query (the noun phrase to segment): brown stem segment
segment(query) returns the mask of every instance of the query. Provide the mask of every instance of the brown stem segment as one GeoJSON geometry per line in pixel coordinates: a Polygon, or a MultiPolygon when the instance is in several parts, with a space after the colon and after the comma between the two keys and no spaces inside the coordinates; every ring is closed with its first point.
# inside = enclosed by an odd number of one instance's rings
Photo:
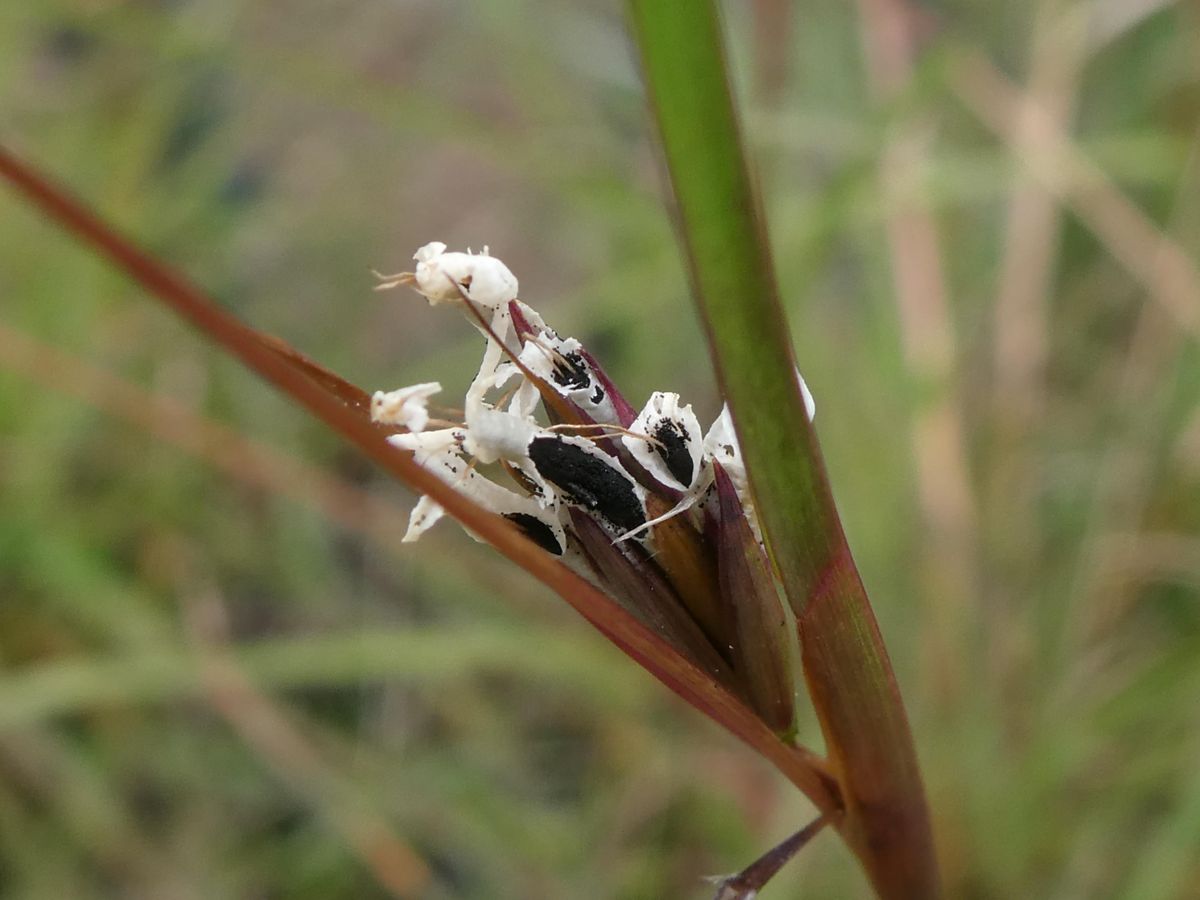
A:
{"type": "Polygon", "coordinates": [[[884,645],[848,547],[842,542],[842,550],[824,572],[798,619],[805,678],[827,742],[833,767],[846,803],[847,815],[837,827],[862,861],[880,896],[892,900],[925,900],[938,896],[939,887],[929,814],[921,793],[921,779],[905,712],[884,645]]]}
{"type": "Polygon", "coordinates": [[[777,873],[789,861],[827,824],[826,817],[820,816],[800,830],[770,850],[741,872],[723,881],[714,900],[753,900],[757,894],[777,873]]]}

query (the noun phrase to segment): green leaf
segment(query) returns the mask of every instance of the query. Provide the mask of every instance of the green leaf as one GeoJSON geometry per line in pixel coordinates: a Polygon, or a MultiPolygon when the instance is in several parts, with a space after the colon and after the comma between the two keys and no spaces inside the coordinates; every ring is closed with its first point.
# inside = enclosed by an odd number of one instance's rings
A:
{"type": "Polygon", "coordinates": [[[674,3],[631,0],[631,16],[672,182],[679,227],[689,260],[695,298],[706,327],[717,372],[736,426],[764,539],[797,620],[805,674],[847,808],[833,823],[863,863],[880,897],[931,898],[940,893],[929,818],[909,727],[888,658],[837,516],[817,441],[798,384],[786,320],[780,303],[761,207],[744,157],[716,8],[712,2],[674,3]]]}

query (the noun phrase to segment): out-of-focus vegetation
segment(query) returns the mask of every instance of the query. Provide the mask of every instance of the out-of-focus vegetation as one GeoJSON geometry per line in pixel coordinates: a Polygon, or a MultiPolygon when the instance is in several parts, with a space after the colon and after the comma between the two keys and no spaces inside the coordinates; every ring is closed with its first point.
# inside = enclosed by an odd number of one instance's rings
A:
{"type": "MultiPolygon", "coordinates": [[[[899,6],[887,0],[793,4],[763,1],[725,7],[784,290],[839,505],[897,667],[925,769],[950,897],[1200,898],[1200,275],[1200,23],[1193,8],[1148,0],[899,6]]],[[[804,821],[811,809],[758,759],[670,697],[543,590],[447,524],[413,546],[398,546],[410,498],[3,191],[0,221],[0,897],[297,898],[422,897],[707,897],[698,875],[736,869],[804,821]]],[[[0,132],[145,245],[198,279],[239,313],[369,389],[439,378],[453,397],[472,377],[480,343],[458,317],[406,296],[372,294],[370,269],[402,269],[426,240],[493,248],[521,278],[523,298],[591,347],[636,403],[654,389],[679,389],[707,419],[719,406],[666,212],[651,130],[617,3],[47,2],[0,7],[0,132]]],[[[864,898],[867,888],[846,850],[826,834],[789,867],[766,895],[864,898]]]]}

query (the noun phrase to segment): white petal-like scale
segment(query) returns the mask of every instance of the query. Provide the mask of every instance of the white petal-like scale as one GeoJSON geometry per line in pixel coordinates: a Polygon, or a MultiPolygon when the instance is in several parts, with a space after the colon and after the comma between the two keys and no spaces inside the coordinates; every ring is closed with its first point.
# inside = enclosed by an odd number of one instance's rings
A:
{"type": "Polygon", "coordinates": [[[444,509],[430,497],[422,495],[411,512],[407,531],[401,541],[407,543],[415,542],[430,528],[444,516],[444,509]]]}
{"type": "Polygon", "coordinates": [[[699,422],[690,405],[680,406],[678,393],[655,392],[630,428],[634,434],[622,436],[623,445],[645,469],[662,484],[684,492],[677,504],[665,513],[620,536],[617,540],[622,541],[647,532],[654,526],[685,512],[697,503],[711,481],[711,468],[707,466],[699,422]],[[654,439],[654,444],[638,436],[645,435],[654,439]]]}
{"type": "Polygon", "coordinates": [[[728,405],[724,405],[721,412],[711,426],[704,439],[704,449],[706,460],[714,461],[720,464],[730,479],[741,501],[756,537],[761,541],[761,533],[759,529],[748,485],[747,475],[736,433],[728,405]]]}
{"type": "Polygon", "coordinates": [[[654,392],[629,430],[635,434],[622,436],[623,444],[640,464],[663,484],[684,491],[690,490],[700,477],[703,452],[701,426],[690,405],[681,405],[678,393],[654,392]],[[637,436],[645,435],[649,440],[637,436]]]}
{"type": "Polygon", "coordinates": [[[527,341],[521,351],[519,359],[523,365],[566,398],[570,400],[598,424],[615,424],[618,418],[611,400],[582,355],[582,345],[574,338],[561,339],[547,328],[536,341],[527,341]]]}
{"type": "Polygon", "coordinates": [[[517,460],[525,458],[530,441],[541,429],[531,419],[507,412],[489,408],[468,411],[467,434],[464,449],[483,463],[493,463],[500,459],[517,460]]]}
{"type": "MultiPolygon", "coordinates": [[[[744,504],[749,509],[749,495],[746,471],[736,433],[727,404],[704,437],[704,452],[707,458],[720,462],[734,484],[744,504]]],[[[802,395],[808,417],[812,421],[815,416],[815,402],[800,372],[796,368],[795,376],[802,395]]]]}
{"type": "Polygon", "coordinates": [[[464,405],[468,418],[476,411],[487,407],[483,399],[495,384],[498,370],[505,359],[505,350],[501,343],[507,339],[511,321],[511,317],[506,306],[501,306],[494,309],[490,326],[491,334],[479,328],[486,335],[487,343],[479,369],[465,396],[464,405]]]}
{"type": "Polygon", "coordinates": [[[809,420],[813,421],[815,417],[815,401],[805,381],[798,368],[795,371],[795,375],[802,394],[803,400],[809,420]]]}
{"type": "Polygon", "coordinates": [[[420,433],[425,429],[429,419],[427,409],[428,399],[442,390],[440,383],[433,382],[412,385],[388,392],[376,391],[372,398],[370,412],[371,418],[374,422],[405,427],[411,432],[420,433]]]}
{"type": "Polygon", "coordinates": [[[420,248],[413,257],[417,262],[415,277],[417,290],[434,304],[445,302],[461,302],[462,296],[455,284],[460,285],[472,301],[488,309],[500,308],[518,296],[518,281],[505,264],[485,251],[480,254],[447,251],[444,242],[432,242],[420,248]]]}
{"type": "Polygon", "coordinates": [[[421,463],[423,454],[437,454],[447,450],[461,448],[466,436],[465,428],[449,428],[415,433],[407,433],[392,435],[387,438],[388,442],[401,449],[413,451],[417,454],[417,462],[421,463]]]}
{"type": "MultiPolygon", "coordinates": [[[[437,449],[417,449],[414,458],[419,465],[436,475],[447,484],[485,509],[515,521],[528,533],[538,522],[539,543],[547,547],[549,537],[561,553],[567,547],[565,533],[559,519],[557,505],[540,503],[537,499],[525,496],[501,486],[480,475],[461,454],[454,442],[437,449]]],[[[409,527],[403,539],[404,542],[413,542],[445,515],[443,507],[427,496],[422,496],[410,516],[409,527]]],[[[395,445],[403,444],[396,438],[413,437],[409,435],[399,435],[389,439],[395,445]]]]}

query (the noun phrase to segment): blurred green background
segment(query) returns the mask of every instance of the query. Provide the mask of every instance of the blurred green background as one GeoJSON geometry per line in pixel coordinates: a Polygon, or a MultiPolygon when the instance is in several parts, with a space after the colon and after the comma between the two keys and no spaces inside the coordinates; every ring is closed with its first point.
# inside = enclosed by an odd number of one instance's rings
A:
{"type": "MultiPolygon", "coordinates": [[[[1142,0],[984,4],[758,0],[724,4],[750,143],[759,165],[781,280],[837,499],[901,679],[931,795],[949,898],[1200,898],[1200,161],[1200,14],[1192,4],[1142,0]]],[[[768,766],[661,688],[534,582],[447,523],[413,546],[399,546],[411,497],[3,190],[0,212],[0,898],[707,898],[703,875],[735,871],[804,822],[812,811],[768,766]]],[[[373,294],[371,269],[400,270],[423,242],[490,248],[520,276],[523,299],[591,348],[637,406],[653,389],[680,390],[706,421],[720,408],[666,208],[653,135],[618,2],[13,0],[0,5],[0,135],[155,253],[195,278],[238,313],[368,389],[439,378],[453,399],[473,376],[480,342],[458,317],[407,294],[373,294]]],[[[837,839],[824,833],[764,892],[766,897],[865,898],[868,887],[837,839]]]]}

